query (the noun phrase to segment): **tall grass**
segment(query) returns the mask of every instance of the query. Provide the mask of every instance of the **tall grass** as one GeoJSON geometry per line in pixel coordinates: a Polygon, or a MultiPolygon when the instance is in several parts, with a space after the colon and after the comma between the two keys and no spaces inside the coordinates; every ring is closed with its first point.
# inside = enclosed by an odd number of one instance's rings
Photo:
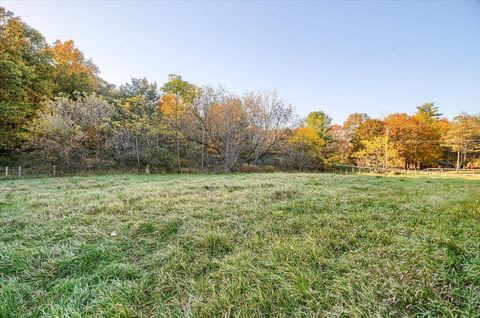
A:
{"type": "Polygon", "coordinates": [[[406,316],[437,317],[480,317],[480,179],[390,176],[375,176],[273,173],[269,174],[205,175],[128,175],[10,180],[0,181],[0,317],[278,317],[402,317],[406,316]]]}

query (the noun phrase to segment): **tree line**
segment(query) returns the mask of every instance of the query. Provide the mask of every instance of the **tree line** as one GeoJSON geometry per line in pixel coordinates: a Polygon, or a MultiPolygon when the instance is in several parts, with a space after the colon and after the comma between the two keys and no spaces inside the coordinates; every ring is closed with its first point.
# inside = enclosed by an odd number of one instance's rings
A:
{"type": "Polygon", "coordinates": [[[311,112],[304,120],[297,117],[293,106],[273,92],[248,92],[240,95],[231,93],[221,87],[199,86],[185,80],[180,75],[170,75],[167,82],[160,86],[144,78],[132,79],[129,83],[116,87],[99,77],[99,68],[77,48],[73,40],[48,44],[42,34],[5,9],[0,7],[0,159],[5,164],[21,162],[25,165],[55,165],[65,171],[93,170],[131,168],[161,171],[250,171],[279,169],[288,170],[316,170],[338,164],[351,164],[376,168],[394,167],[408,169],[445,166],[467,167],[480,166],[480,114],[460,114],[452,120],[445,119],[432,102],[418,106],[415,114],[395,113],[382,119],[372,118],[362,113],[352,113],[342,125],[335,124],[325,111],[311,112]]]}

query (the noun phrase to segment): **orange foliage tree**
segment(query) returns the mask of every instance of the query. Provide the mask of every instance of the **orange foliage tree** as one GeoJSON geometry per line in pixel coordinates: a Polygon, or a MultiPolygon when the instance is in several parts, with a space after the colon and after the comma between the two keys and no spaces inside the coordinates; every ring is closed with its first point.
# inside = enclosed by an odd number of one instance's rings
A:
{"type": "Polygon", "coordinates": [[[64,92],[62,93],[72,94],[76,91],[89,93],[98,90],[98,80],[97,76],[99,71],[96,65],[90,60],[86,60],[82,52],[77,48],[76,48],[73,40],[68,40],[64,42],[57,40],[50,49],[55,67],[55,93],[64,92]]]}
{"type": "Polygon", "coordinates": [[[388,137],[388,142],[393,143],[399,157],[403,163],[405,169],[413,168],[418,169],[427,166],[436,165],[441,156],[440,139],[440,134],[435,128],[419,116],[412,116],[402,113],[389,115],[385,120],[388,137]]]}

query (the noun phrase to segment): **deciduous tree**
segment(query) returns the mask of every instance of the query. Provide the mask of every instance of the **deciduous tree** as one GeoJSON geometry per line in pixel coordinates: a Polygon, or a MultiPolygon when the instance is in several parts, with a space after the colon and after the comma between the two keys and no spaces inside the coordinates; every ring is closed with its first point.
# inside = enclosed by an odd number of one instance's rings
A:
{"type": "Polygon", "coordinates": [[[57,40],[50,49],[53,58],[53,62],[55,67],[54,72],[55,94],[64,93],[72,95],[75,92],[84,92],[89,93],[98,91],[99,83],[97,76],[99,72],[98,67],[90,60],[85,59],[83,54],[75,45],[73,40],[62,41],[57,40]]]}
{"type": "Polygon", "coordinates": [[[453,151],[457,152],[457,156],[456,165],[457,169],[461,168],[466,162],[470,153],[480,152],[480,115],[474,115],[462,114],[454,118],[445,137],[445,143],[453,149],[453,151]]]}
{"type": "Polygon", "coordinates": [[[0,147],[7,150],[20,147],[29,138],[28,125],[40,107],[42,102],[51,97],[52,85],[51,77],[52,73],[51,58],[46,41],[38,31],[32,28],[4,8],[0,7],[0,128],[0,147]]]}
{"type": "Polygon", "coordinates": [[[50,163],[58,164],[65,169],[95,169],[101,166],[105,166],[108,161],[107,141],[111,133],[112,125],[111,119],[114,112],[114,107],[102,98],[95,95],[85,95],[78,93],[74,98],[65,95],[57,97],[53,100],[48,102],[45,108],[34,121],[31,129],[33,133],[31,143],[37,154],[50,163]]]}
{"type": "Polygon", "coordinates": [[[436,130],[428,123],[418,118],[403,114],[392,114],[385,119],[385,123],[388,133],[389,142],[394,144],[400,158],[403,162],[406,169],[411,167],[418,169],[427,166],[436,166],[441,155],[440,141],[440,136],[436,130]]]}
{"type": "Polygon", "coordinates": [[[387,136],[379,136],[369,140],[363,140],[362,142],[363,146],[361,150],[357,151],[354,155],[356,159],[357,164],[361,166],[373,167],[377,169],[381,168],[385,168],[385,164],[389,167],[394,167],[400,165],[398,154],[395,147],[393,143],[388,143],[387,136]]]}

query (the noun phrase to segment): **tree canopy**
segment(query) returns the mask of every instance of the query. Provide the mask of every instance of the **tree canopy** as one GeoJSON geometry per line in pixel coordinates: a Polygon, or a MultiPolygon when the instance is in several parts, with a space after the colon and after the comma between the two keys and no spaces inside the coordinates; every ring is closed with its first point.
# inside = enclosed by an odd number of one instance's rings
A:
{"type": "Polygon", "coordinates": [[[29,163],[57,164],[66,170],[85,169],[146,168],[167,171],[199,170],[204,171],[239,171],[245,166],[252,167],[274,166],[280,169],[319,169],[338,164],[415,169],[440,166],[461,167],[480,165],[480,114],[460,114],[452,120],[443,117],[439,107],[432,102],[417,106],[415,114],[394,113],[382,118],[373,118],[359,111],[349,115],[342,125],[335,124],[325,110],[314,111],[299,120],[292,105],[272,91],[252,91],[241,94],[234,94],[221,87],[193,84],[177,74],[170,74],[164,83],[158,84],[145,78],[134,78],[129,82],[117,87],[101,78],[99,67],[76,46],[74,40],[47,42],[41,33],[4,8],[0,9],[0,155],[15,159],[21,155],[29,163]]]}

